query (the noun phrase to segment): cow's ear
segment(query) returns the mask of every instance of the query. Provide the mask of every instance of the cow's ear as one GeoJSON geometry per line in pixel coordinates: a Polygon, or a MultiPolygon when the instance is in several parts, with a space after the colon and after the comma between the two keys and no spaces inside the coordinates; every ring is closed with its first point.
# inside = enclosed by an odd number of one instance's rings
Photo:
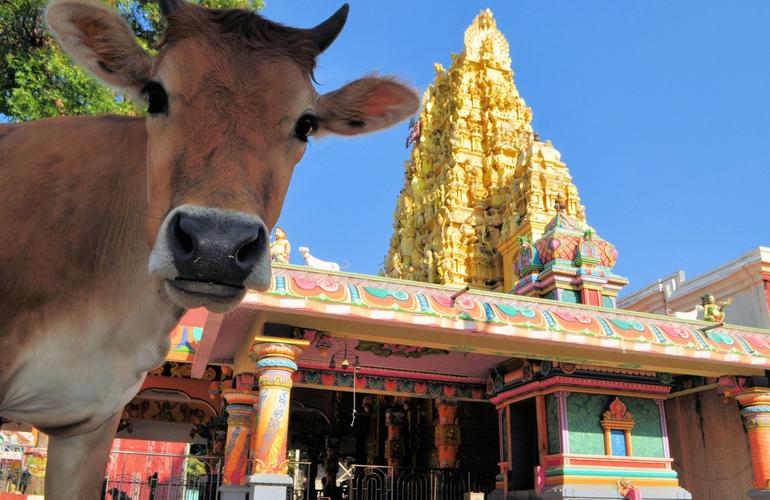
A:
{"type": "Polygon", "coordinates": [[[94,1],[86,0],[55,0],[47,7],[45,16],[48,27],[65,52],[78,64],[99,79],[111,86],[133,94],[137,95],[150,76],[152,59],[138,43],[131,29],[116,10],[94,1]]]}
{"type": "Polygon", "coordinates": [[[391,126],[414,114],[419,106],[419,97],[414,89],[391,78],[367,77],[352,82],[337,90],[320,96],[316,112],[319,120],[319,134],[330,133],[345,135],[353,135],[371,132],[391,126]]]}

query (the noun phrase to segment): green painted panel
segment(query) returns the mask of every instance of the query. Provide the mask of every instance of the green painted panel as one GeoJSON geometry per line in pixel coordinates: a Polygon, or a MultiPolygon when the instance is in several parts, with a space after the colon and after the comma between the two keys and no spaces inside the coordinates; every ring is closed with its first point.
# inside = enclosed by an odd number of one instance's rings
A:
{"type": "Polygon", "coordinates": [[[614,308],[614,302],[612,298],[608,296],[604,296],[602,297],[603,307],[608,308],[614,308]]]}
{"type": "Polygon", "coordinates": [[[558,400],[553,393],[545,396],[546,408],[547,436],[549,454],[561,453],[558,418],[558,400]]]}
{"type": "Polygon", "coordinates": [[[576,393],[571,393],[567,399],[568,428],[569,434],[570,453],[600,455],[605,455],[604,438],[604,433],[600,423],[604,411],[608,408],[610,397],[603,395],[576,393]]]}
{"type": "Polygon", "coordinates": [[[627,409],[633,416],[635,425],[631,432],[632,452],[633,456],[642,457],[664,458],[664,452],[659,409],[654,400],[638,398],[621,398],[627,409]]]}

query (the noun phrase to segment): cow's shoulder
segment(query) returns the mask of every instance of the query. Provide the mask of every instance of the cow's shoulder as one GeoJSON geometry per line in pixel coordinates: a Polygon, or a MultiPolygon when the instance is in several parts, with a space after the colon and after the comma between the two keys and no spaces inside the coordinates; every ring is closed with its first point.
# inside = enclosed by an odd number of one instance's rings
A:
{"type": "Polygon", "coordinates": [[[11,135],[14,132],[18,130],[19,126],[18,124],[0,124],[0,144],[7,137],[11,135]]]}

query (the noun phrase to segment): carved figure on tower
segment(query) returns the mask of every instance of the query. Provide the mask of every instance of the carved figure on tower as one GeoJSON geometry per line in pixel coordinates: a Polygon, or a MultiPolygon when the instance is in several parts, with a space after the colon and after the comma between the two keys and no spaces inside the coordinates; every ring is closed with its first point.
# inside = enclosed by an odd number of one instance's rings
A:
{"type": "Polygon", "coordinates": [[[280,227],[275,227],[275,239],[271,245],[270,250],[272,261],[282,263],[288,263],[291,250],[290,242],[287,240],[285,231],[280,227]]]}
{"type": "Polygon", "coordinates": [[[705,321],[715,322],[719,323],[724,322],[726,309],[732,302],[732,297],[717,303],[714,294],[709,293],[702,297],[703,311],[703,317],[705,321]]]}

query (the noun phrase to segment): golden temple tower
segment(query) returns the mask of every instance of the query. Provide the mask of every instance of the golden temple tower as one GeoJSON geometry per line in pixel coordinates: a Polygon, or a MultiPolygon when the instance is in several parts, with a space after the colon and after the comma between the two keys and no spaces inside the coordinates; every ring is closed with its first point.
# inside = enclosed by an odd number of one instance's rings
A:
{"type": "Polygon", "coordinates": [[[419,120],[413,124],[408,143],[414,143],[410,158],[405,164],[405,183],[398,200],[394,218],[394,231],[384,266],[385,274],[392,277],[444,284],[469,285],[476,288],[510,291],[512,287],[509,271],[519,249],[518,236],[526,236],[533,242],[556,213],[556,198],[560,195],[567,213],[581,222],[585,221],[577,191],[559,154],[549,141],[540,142],[531,127],[532,112],[520,96],[514,83],[508,43],[497,28],[490,9],[480,13],[465,32],[463,53],[453,56],[448,71],[437,63],[435,80],[425,92],[419,120]]]}

